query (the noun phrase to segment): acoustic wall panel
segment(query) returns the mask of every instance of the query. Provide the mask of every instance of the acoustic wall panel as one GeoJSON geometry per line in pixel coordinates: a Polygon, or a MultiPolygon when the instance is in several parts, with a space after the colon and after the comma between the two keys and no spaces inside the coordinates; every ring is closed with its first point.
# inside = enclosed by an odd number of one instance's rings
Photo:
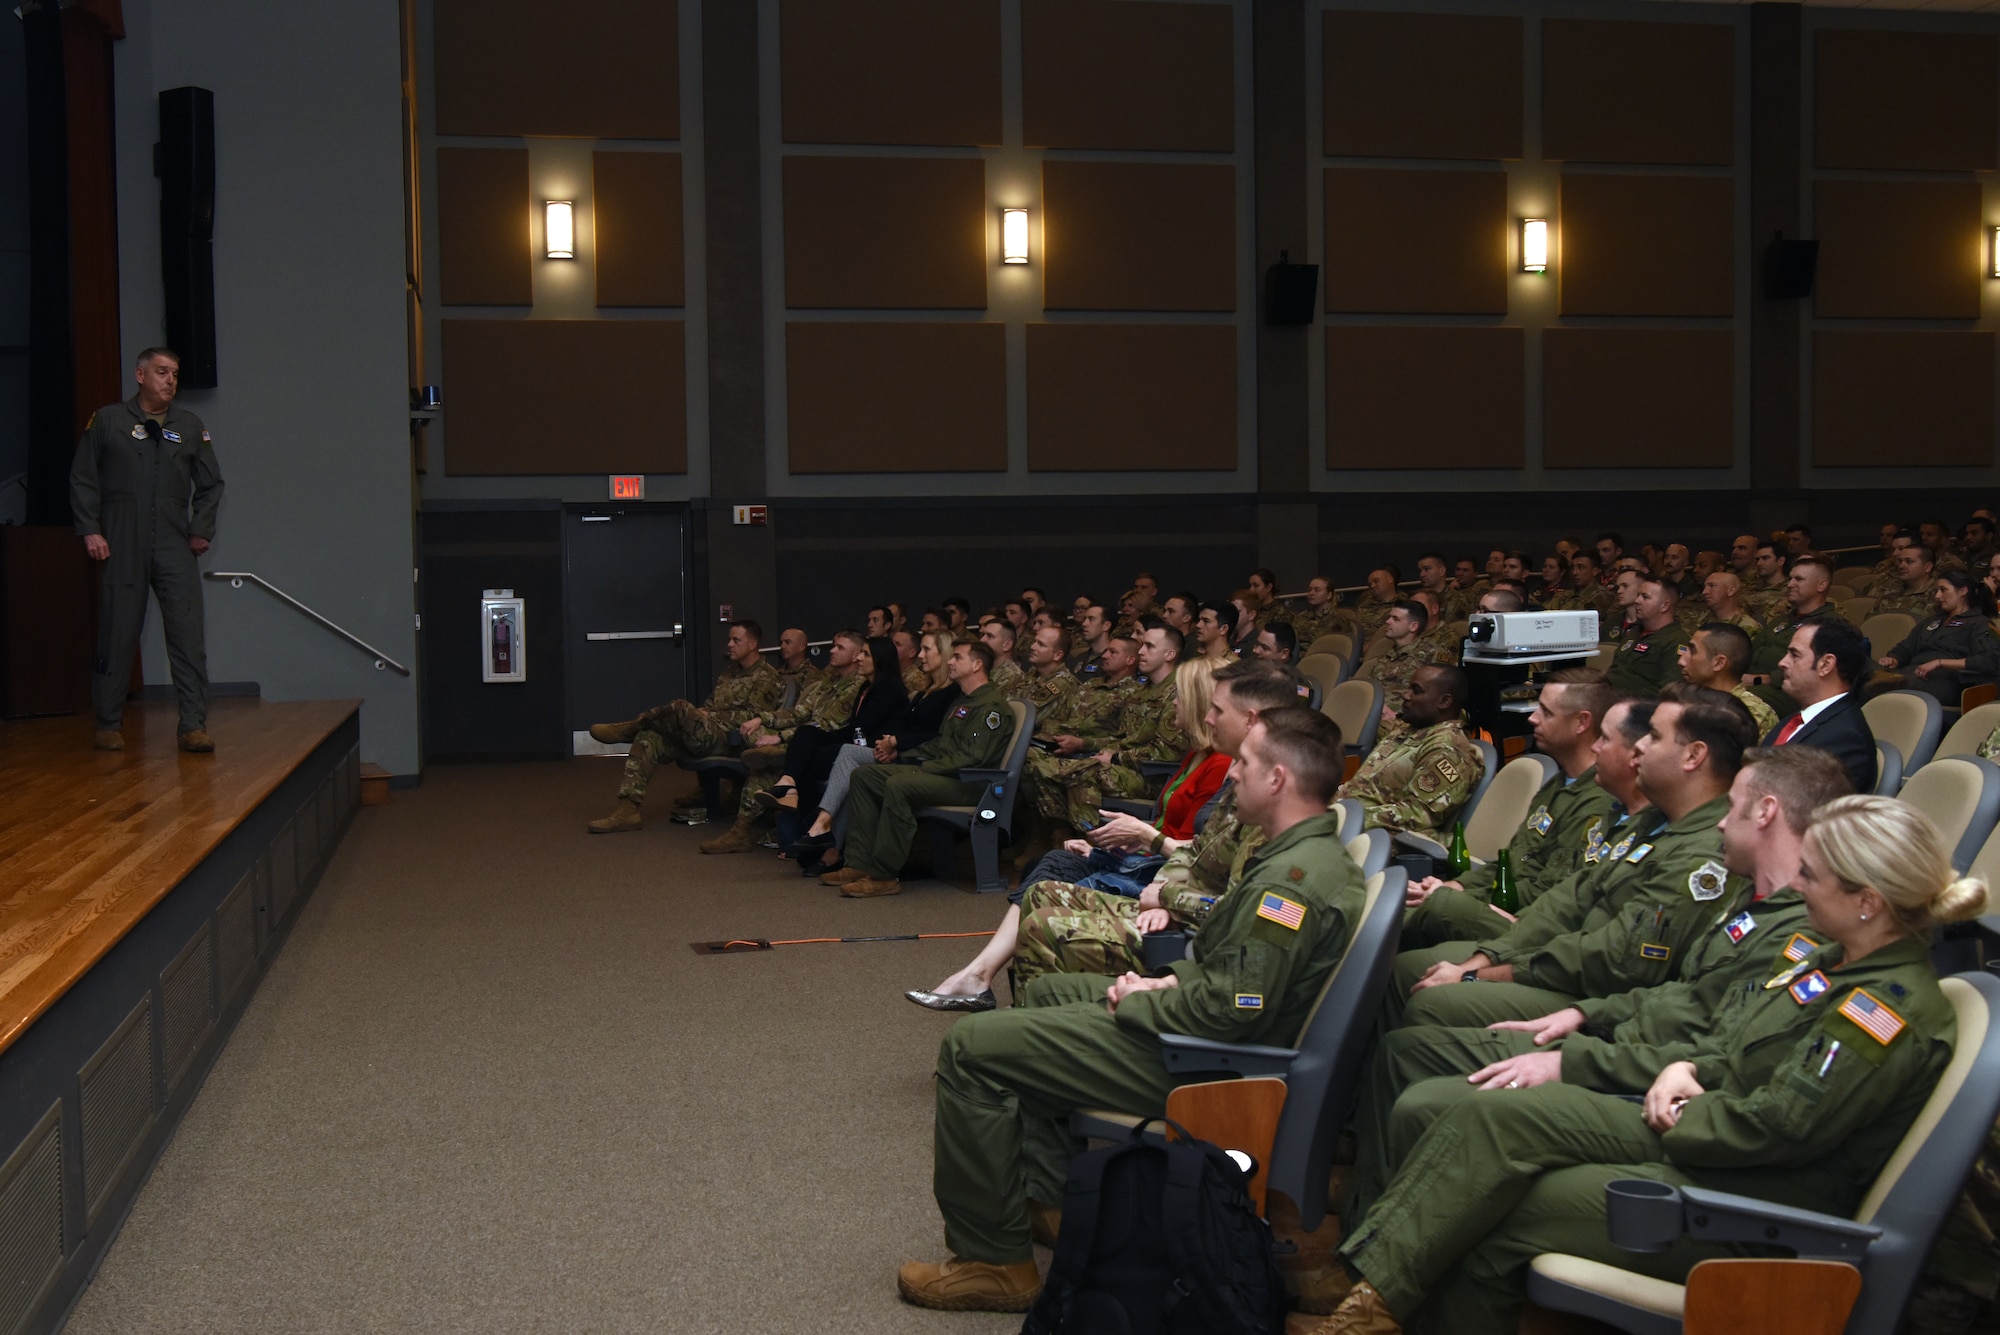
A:
{"type": "Polygon", "coordinates": [[[1722,177],[1563,174],[1560,215],[1555,242],[1561,309],[1563,315],[1730,316],[1735,312],[1734,182],[1722,177]]]}
{"type": "Polygon", "coordinates": [[[1157,3],[1146,0],[1022,0],[1024,141],[1032,147],[1229,152],[1234,148],[1233,6],[1213,3],[1157,3]]]}
{"type": "Polygon", "coordinates": [[[789,157],[784,163],[785,275],[786,303],[793,308],[881,309],[886,308],[981,309],[986,305],[986,204],[983,162],[976,158],[903,158],[789,157]]]}
{"type": "Polygon", "coordinates": [[[1815,33],[1812,70],[1814,155],[1817,167],[1923,170],[1990,170],[2000,164],[2000,130],[1995,121],[1996,88],[2000,88],[2000,47],[1990,34],[1918,32],[1823,28],[1815,33]]]}
{"type": "Polygon", "coordinates": [[[434,83],[438,134],[451,135],[551,136],[673,140],[679,137],[679,22],[677,0],[595,0],[586,8],[561,11],[537,0],[434,0],[434,83]]]}
{"type": "Polygon", "coordinates": [[[1814,223],[1820,246],[1815,289],[1815,313],[1823,317],[1913,317],[1977,319],[1982,303],[1982,185],[1971,179],[1960,181],[1855,180],[1816,182],[1814,189],[1814,223]]]}
{"type": "Polygon", "coordinates": [[[1814,334],[1812,461],[1820,467],[1990,467],[1995,459],[1995,335],[1985,331],[1872,331],[1820,330],[1814,334]]]}
{"type": "Polygon", "coordinates": [[[154,1121],[156,1072],[154,1061],[152,1002],[150,996],[142,1000],[77,1074],[83,1182],[87,1226],[92,1226],[122,1178],[154,1121]]]}
{"type": "Polygon", "coordinates": [[[1324,172],[1325,306],[1332,312],[1505,314],[1507,310],[1508,183],[1502,171],[1423,171],[1335,168],[1324,172]]]}
{"type": "MultiPolygon", "coordinates": [[[[450,475],[559,475],[629,473],[681,473],[686,471],[686,378],[683,324],[676,320],[444,320],[442,326],[443,385],[452,411],[445,442],[446,468],[450,475]]],[[[285,910],[273,890],[274,923],[285,910]]]]}
{"type": "Polygon", "coordinates": [[[1238,463],[1236,329],[1230,325],[1202,324],[1097,325],[1032,323],[1027,329],[1028,385],[1028,462],[1031,472],[1233,470],[1238,463]]]}
{"type": "Polygon", "coordinates": [[[0,1243],[0,1323],[0,1331],[21,1332],[29,1314],[43,1301],[62,1272],[65,1253],[62,1108],[60,1101],[51,1103],[46,1113],[0,1164],[0,1243]]]}
{"type": "Polygon", "coordinates": [[[1520,328],[1329,326],[1326,330],[1326,463],[1330,469],[1437,468],[1520,468],[1524,462],[1525,410],[1524,335],[1520,328]]]}
{"type": "Polygon", "coordinates": [[[1324,153],[1333,156],[1519,159],[1523,154],[1523,24],[1517,17],[1330,11],[1322,17],[1324,153]]]}
{"type": "Polygon", "coordinates": [[[780,13],[783,138],[788,143],[907,145],[998,145],[1002,140],[1000,0],[849,0],[835,5],[822,0],[784,0],[780,13]]]}
{"type": "Polygon", "coordinates": [[[869,323],[793,322],[786,329],[789,465],[790,473],[1006,472],[1007,456],[1005,325],[997,323],[869,323]]]}
{"type": "Polygon", "coordinates": [[[1542,24],[1544,156],[1549,159],[1588,162],[1725,165],[1734,161],[1735,29],[1725,25],[1546,19],[1542,24]]]}
{"type": "Polygon", "coordinates": [[[446,305],[530,306],[532,302],[528,160],[525,149],[437,149],[438,241],[441,302],[446,305]]]}
{"type": "Polygon", "coordinates": [[[1735,460],[1734,334],[1725,330],[1563,328],[1546,330],[1543,337],[1544,465],[1550,468],[1614,468],[1731,467],[1735,460]]]}
{"type": "Polygon", "coordinates": [[[1046,308],[1059,310],[1232,311],[1236,309],[1235,171],[1227,165],[1049,160],[1043,163],[1044,300],[1046,308]]]}
{"type": "Polygon", "coordinates": [[[681,307],[685,302],[682,209],[682,162],[679,153],[615,152],[602,151],[593,153],[593,205],[596,303],[599,307],[681,307]]]}

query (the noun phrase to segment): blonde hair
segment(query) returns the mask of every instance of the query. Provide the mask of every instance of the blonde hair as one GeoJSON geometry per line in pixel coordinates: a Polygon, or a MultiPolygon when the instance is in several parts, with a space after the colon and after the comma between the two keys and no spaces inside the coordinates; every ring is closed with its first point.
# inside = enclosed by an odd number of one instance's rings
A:
{"type": "Polygon", "coordinates": [[[1955,876],[1940,831],[1927,816],[1905,803],[1886,797],[1862,795],[1840,797],[1818,808],[1805,831],[1831,874],[1848,894],[1871,888],[1881,897],[1893,922],[1905,935],[1923,934],[1938,924],[1966,919],[1984,912],[1989,891],[1981,879],[1955,876]]]}
{"type": "Polygon", "coordinates": [[[1178,721],[1193,750],[1209,754],[1214,751],[1214,736],[1206,720],[1213,697],[1213,687],[1217,661],[1212,659],[1198,658],[1182,662],[1176,667],[1173,678],[1176,695],[1178,721]]]}
{"type": "Polygon", "coordinates": [[[948,685],[950,680],[947,665],[958,637],[952,631],[939,630],[923,635],[922,640],[936,651],[939,661],[938,666],[929,673],[932,689],[940,689],[948,685]]]}

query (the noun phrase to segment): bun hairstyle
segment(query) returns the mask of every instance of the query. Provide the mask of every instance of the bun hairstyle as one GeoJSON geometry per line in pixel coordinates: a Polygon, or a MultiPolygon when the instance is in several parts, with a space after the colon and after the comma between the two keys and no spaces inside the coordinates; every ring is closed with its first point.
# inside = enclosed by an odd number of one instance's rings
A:
{"type": "Polygon", "coordinates": [[[1806,831],[1832,875],[1849,894],[1872,888],[1883,900],[1892,919],[1905,935],[1923,934],[1938,924],[1968,919],[1986,911],[1989,890],[1982,879],[1954,875],[1940,832],[1929,818],[1909,805],[1884,797],[1862,795],[1839,797],[1816,810],[1806,831]]]}

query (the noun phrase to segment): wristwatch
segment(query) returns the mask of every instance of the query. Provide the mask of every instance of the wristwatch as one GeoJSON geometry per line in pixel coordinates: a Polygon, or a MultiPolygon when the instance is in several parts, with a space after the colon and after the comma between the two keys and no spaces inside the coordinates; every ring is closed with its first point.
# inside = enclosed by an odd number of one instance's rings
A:
{"type": "Polygon", "coordinates": [[[1467,969],[1462,975],[1460,981],[1467,983],[1479,981],[1479,969],[1467,969]]]}

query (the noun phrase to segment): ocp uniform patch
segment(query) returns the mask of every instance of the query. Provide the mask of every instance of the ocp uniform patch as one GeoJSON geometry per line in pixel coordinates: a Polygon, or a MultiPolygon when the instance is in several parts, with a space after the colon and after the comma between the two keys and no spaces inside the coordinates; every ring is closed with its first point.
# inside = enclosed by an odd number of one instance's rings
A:
{"type": "Polygon", "coordinates": [[[1251,993],[1237,993],[1234,998],[1235,1009],[1260,1010],[1264,1007],[1264,999],[1261,994],[1251,993]]]}

